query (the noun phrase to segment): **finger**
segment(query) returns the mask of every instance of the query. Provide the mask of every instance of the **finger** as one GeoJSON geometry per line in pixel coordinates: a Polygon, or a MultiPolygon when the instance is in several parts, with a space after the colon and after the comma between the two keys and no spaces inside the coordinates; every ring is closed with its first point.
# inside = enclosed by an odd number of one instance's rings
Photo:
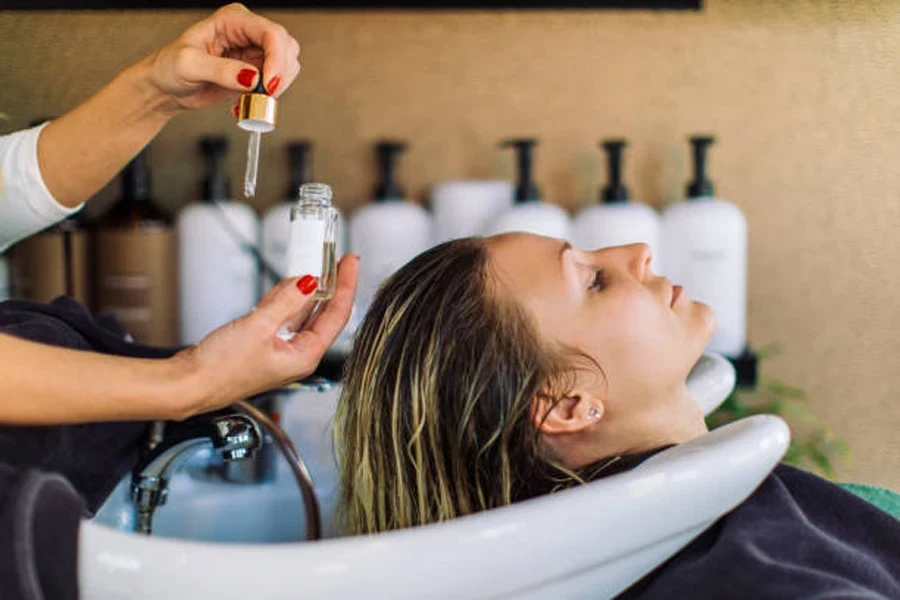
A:
{"type": "MultiPolygon", "coordinates": [[[[299,44],[296,39],[288,35],[288,50],[285,54],[285,63],[283,67],[281,79],[276,86],[267,86],[268,92],[276,97],[280,97],[293,83],[300,71],[301,67],[299,62],[300,48],[299,44]]],[[[269,82],[273,81],[270,78],[269,82]]]]}
{"type": "Polygon", "coordinates": [[[214,56],[199,48],[186,46],[179,50],[175,64],[176,76],[182,80],[191,83],[211,83],[226,89],[243,92],[254,89],[259,78],[259,72],[255,65],[239,60],[214,56]]]}
{"type": "Polygon", "coordinates": [[[349,253],[343,257],[339,264],[335,295],[326,303],[323,310],[290,342],[294,345],[314,353],[318,351],[324,352],[331,344],[345,326],[350,316],[358,278],[359,257],[349,253]]]}
{"type": "Polygon", "coordinates": [[[238,9],[217,11],[214,18],[233,46],[256,46],[262,48],[265,58],[262,71],[267,92],[273,81],[277,83],[276,91],[286,89],[286,76],[290,75],[288,68],[292,61],[297,62],[296,42],[283,26],[251,12],[242,7],[238,9]]]}
{"type": "Polygon", "coordinates": [[[301,70],[301,66],[298,60],[292,59],[285,71],[286,74],[284,78],[273,94],[276,98],[281,96],[294,82],[301,70]]]}
{"type": "Polygon", "coordinates": [[[273,299],[280,293],[283,288],[290,286],[296,286],[297,278],[288,277],[279,281],[270,289],[265,293],[257,303],[256,308],[258,309],[270,304],[273,299]]]}
{"type": "Polygon", "coordinates": [[[257,318],[264,320],[268,326],[276,330],[286,323],[300,323],[312,309],[316,302],[314,295],[316,279],[307,276],[283,281],[264,298],[257,306],[257,310],[251,314],[257,318]]]}

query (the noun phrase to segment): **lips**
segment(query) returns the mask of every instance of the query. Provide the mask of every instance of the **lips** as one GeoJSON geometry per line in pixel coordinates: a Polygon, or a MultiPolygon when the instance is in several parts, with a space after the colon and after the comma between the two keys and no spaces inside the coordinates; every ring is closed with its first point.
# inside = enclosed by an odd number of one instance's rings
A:
{"type": "Polygon", "coordinates": [[[679,285],[672,285],[672,298],[670,303],[670,307],[674,307],[675,304],[682,293],[683,288],[679,285]]]}

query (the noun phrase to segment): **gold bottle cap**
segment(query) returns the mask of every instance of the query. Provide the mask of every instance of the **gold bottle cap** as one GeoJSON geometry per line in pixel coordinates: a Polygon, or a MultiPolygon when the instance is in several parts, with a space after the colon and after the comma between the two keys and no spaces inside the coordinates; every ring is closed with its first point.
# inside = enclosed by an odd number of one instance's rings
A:
{"type": "Polygon", "coordinates": [[[256,131],[262,133],[268,133],[275,129],[277,106],[275,98],[266,94],[253,92],[240,95],[237,122],[239,127],[248,131],[256,131]]]}

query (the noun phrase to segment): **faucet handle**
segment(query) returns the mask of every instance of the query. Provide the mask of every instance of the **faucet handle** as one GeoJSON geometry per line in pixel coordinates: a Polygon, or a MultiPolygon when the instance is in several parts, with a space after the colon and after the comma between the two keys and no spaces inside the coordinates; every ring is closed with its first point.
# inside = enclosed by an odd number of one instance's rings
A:
{"type": "Polygon", "coordinates": [[[227,460],[242,460],[251,456],[263,444],[263,434],[255,420],[245,415],[236,414],[217,418],[212,421],[217,435],[213,437],[213,449],[220,454],[227,460]]]}

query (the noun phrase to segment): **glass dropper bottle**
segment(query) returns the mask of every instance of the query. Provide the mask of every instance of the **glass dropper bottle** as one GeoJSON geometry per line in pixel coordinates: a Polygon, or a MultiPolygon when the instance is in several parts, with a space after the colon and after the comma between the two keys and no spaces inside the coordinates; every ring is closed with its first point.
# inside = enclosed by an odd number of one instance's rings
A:
{"type": "Polygon", "coordinates": [[[255,195],[257,179],[261,134],[270,132],[275,129],[277,106],[275,98],[267,94],[262,84],[262,74],[254,91],[242,94],[239,100],[237,123],[239,127],[249,132],[247,160],[244,182],[244,196],[249,199],[255,195]]]}

